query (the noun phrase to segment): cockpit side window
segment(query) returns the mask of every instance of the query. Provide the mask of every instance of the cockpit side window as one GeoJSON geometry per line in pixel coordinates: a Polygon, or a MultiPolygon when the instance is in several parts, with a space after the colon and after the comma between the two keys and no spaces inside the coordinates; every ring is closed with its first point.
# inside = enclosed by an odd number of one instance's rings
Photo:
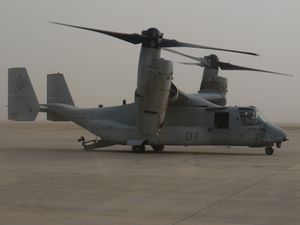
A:
{"type": "Polygon", "coordinates": [[[244,110],[240,110],[240,117],[241,125],[244,126],[251,126],[255,125],[256,121],[256,114],[254,110],[252,109],[244,109],[246,110],[242,109],[244,110]]]}

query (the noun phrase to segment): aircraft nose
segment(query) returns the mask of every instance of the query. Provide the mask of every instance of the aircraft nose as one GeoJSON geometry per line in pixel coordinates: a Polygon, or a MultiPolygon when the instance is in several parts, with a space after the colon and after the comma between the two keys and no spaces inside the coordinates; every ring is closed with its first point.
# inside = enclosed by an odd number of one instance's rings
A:
{"type": "Polygon", "coordinates": [[[273,125],[271,126],[273,135],[271,136],[273,136],[275,140],[273,140],[277,143],[280,143],[284,141],[287,141],[288,140],[287,135],[287,133],[281,128],[275,125],[273,125]]]}

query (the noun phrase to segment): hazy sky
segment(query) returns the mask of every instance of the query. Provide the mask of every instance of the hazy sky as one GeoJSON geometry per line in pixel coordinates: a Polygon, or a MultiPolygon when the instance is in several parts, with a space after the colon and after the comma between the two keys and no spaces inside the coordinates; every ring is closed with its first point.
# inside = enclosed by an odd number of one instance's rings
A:
{"type": "MultiPolygon", "coordinates": [[[[160,1],[129,0],[125,1],[107,0],[50,0],[28,0],[24,1],[10,0],[0,0],[0,119],[7,119],[7,68],[12,67],[26,67],[41,104],[46,102],[46,73],[63,72],[76,105],[80,107],[92,107],[102,104],[106,106],[120,104],[123,98],[132,101],[136,83],[137,65],[140,47],[96,33],[49,24],[48,21],[55,21],[96,28],[125,32],[138,32],[153,26],[159,28],[166,38],[175,38],[181,41],[210,46],[257,52],[262,56],[257,57],[235,54],[183,48],[179,50],[199,57],[216,52],[221,60],[236,64],[294,74],[295,78],[278,77],[261,73],[228,71],[220,73],[229,79],[228,104],[244,106],[256,105],[271,122],[291,122],[300,123],[300,107],[299,103],[300,89],[299,63],[300,57],[300,0],[259,0],[243,1],[239,0],[181,1],[172,0],[160,1]]],[[[189,67],[175,63],[184,59],[163,51],[162,57],[174,60],[174,83],[187,94],[199,90],[202,69],[197,67],[189,67]]]]}

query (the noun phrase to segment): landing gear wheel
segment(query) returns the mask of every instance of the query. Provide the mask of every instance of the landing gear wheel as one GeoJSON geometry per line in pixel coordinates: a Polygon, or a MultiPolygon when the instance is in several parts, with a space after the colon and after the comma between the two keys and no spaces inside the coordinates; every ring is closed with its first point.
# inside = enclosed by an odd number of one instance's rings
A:
{"type": "Polygon", "coordinates": [[[152,148],[154,152],[162,152],[164,148],[164,145],[151,145],[152,148]]]}
{"type": "Polygon", "coordinates": [[[143,145],[136,145],[132,146],[132,151],[135,153],[143,153],[145,150],[145,146],[143,145]]]}
{"type": "Polygon", "coordinates": [[[274,152],[273,148],[269,147],[266,147],[265,150],[265,154],[268,155],[272,155],[274,152]]]}
{"type": "Polygon", "coordinates": [[[277,148],[281,148],[281,142],[277,142],[276,145],[277,148]]]}

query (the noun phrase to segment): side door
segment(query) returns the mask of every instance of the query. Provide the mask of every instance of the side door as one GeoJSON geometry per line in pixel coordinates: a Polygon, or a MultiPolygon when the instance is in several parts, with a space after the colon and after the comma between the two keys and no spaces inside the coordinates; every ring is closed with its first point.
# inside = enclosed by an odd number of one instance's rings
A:
{"type": "Polygon", "coordinates": [[[209,132],[211,133],[211,139],[212,145],[229,145],[232,134],[232,130],[233,122],[232,114],[230,110],[224,110],[222,111],[213,111],[211,117],[209,132]]]}

